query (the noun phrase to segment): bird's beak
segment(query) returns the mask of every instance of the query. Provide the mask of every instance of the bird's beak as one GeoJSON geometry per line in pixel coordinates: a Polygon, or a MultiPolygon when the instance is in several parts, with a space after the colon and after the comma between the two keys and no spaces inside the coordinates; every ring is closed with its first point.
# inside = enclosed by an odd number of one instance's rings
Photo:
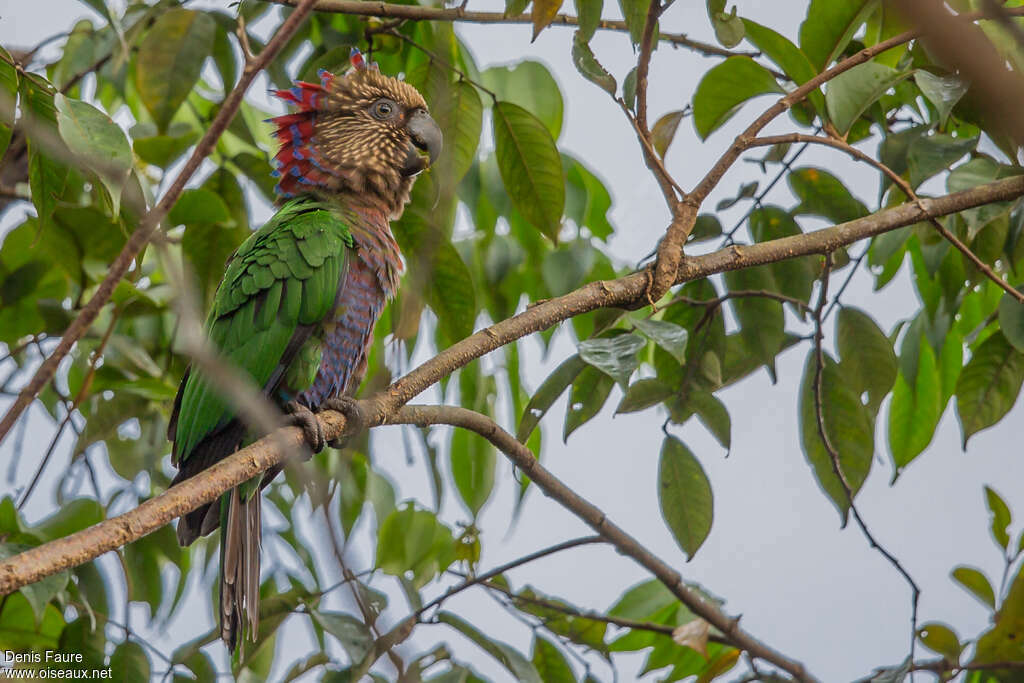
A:
{"type": "Polygon", "coordinates": [[[407,177],[415,175],[427,168],[435,162],[442,149],[443,135],[437,124],[425,110],[418,109],[410,117],[406,125],[407,130],[410,136],[410,144],[402,171],[403,175],[407,177]]]}

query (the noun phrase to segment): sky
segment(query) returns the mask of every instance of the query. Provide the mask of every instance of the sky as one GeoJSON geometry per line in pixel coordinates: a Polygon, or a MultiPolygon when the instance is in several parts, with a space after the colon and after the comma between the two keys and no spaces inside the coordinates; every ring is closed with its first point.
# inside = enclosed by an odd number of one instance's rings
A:
{"type": "MultiPolygon", "coordinates": [[[[662,521],[654,493],[663,414],[655,411],[611,417],[621,395],[616,388],[599,417],[561,444],[565,397],[548,412],[543,461],[554,473],[685,576],[726,599],[725,612],[743,615],[741,624],[755,636],[803,663],[824,681],[851,680],[907,656],[911,602],[907,585],[852,526],[840,530],[838,514],[815,483],[800,447],[796,400],[807,348],[805,344],[780,355],[775,386],[763,370],[720,394],[732,416],[732,449],[729,457],[697,422],[672,429],[700,459],[714,488],[714,526],[705,544],[689,563],[662,521]]],[[[892,466],[885,444],[884,420],[879,420],[875,465],[856,503],[877,538],[905,564],[922,589],[920,618],[954,623],[965,638],[985,629],[988,611],[949,580],[949,571],[958,564],[976,565],[998,581],[1003,563],[988,535],[982,485],[992,484],[1018,515],[1024,515],[1024,467],[1011,440],[1023,414],[1019,403],[999,426],[973,436],[967,453],[961,452],[959,424],[950,405],[931,445],[891,486],[892,466]]],[[[584,160],[603,179],[613,196],[611,251],[620,264],[635,263],[652,249],[669,221],[658,187],[643,165],[636,139],[616,104],[574,70],[570,57],[571,31],[553,26],[531,44],[529,26],[457,25],[481,68],[532,58],[548,64],[562,88],[566,108],[560,148],[584,160]]],[[[532,491],[517,526],[508,530],[516,484],[509,464],[501,461],[495,492],[481,516],[484,551],[480,567],[486,569],[566,539],[593,532],[552,500],[532,491]]],[[[586,608],[607,609],[626,588],[649,577],[643,569],[606,546],[588,546],[532,563],[509,573],[514,586],[530,585],[586,608]]],[[[682,187],[692,187],[744,127],[772,101],[764,97],[743,108],[731,122],[702,143],[686,118],[665,160],[682,187]]],[[[0,0],[0,45],[28,46],[90,13],[84,4],[69,0],[34,3],[0,0]]],[[[687,104],[703,72],[714,63],[696,53],[661,45],[651,62],[650,110],[652,119],[687,104]]],[[[886,332],[919,306],[904,270],[882,293],[872,292],[872,279],[866,271],[855,277],[843,301],[870,311],[886,332]]],[[[430,505],[429,478],[418,455],[408,463],[399,429],[378,429],[372,437],[376,460],[397,484],[400,499],[413,497],[430,505]]],[[[497,638],[529,653],[530,632],[479,591],[469,589],[445,605],[497,638]]],[[[869,206],[875,206],[877,175],[830,150],[811,149],[799,163],[829,168],[869,206]]],[[[494,681],[510,680],[506,672],[444,625],[419,626],[406,650],[411,652],[447,639],[461,656],[494,681]]],[[[794,38],[806,3],[737,1],[738,13],[794,38]]],[[[714,43],[703,1],[677,0],[662,20],[662,29],[714,43]]],[[[601,61],[620,81],[636,61],[625,34],[600,31],[591,45],[601,61]]],[[[532,389],[574,349],[567,335],[560,334],[545,358],[538,342],[527,343],[524,365],[532,389]]],[[[208,614],[185,609],[189,614],[171,621],[166,634],[150,634],[166,650],[212,625],[208,614]]],[[[742,182],[765,179],[757,165],[738,162],[706,204],[706,208],[731,195],[742,182]]],[[[309,629],[292,625],[277,643],[281,660],[309,646],[309,629]]],[[[49,438],[30,439],[18,476],[28,477],[49,438]]],[[[357,569],[368,564],[369,547],[358,533],[349,560],[357,569]]],[[[447,495],[441,516],[451,524],[466,519],[453,495],[447,495]]],[[[767,200],[790,207],[793,197],[781,183],[767,200]]],[[[625,660],[620,680],[631,680],[643,657],[625,660]]],[[[765,130],[770,134],[797,130],[784,116],[765,130]]],[[[54,503],[39,495],[29,517],[44,515],[54,503]]],[[[57,455],[48,485],[70,455],[70,442],[57,455]]],[[[727,227],[742,215],[745,205],[718,214],[727,227]]],[[[32,435],[50,427],[36,412],[27,427],[32,435]]],[[[495,0],[470,0],[470,9],[500,9],[495,0]]],[[[610,680],[607,667],[594,662],[594,674],[610,680]]],[[[12,445],[0,446],[0,463],[7,463],[12,445]]],[[[303,523],[308,538],[315,539],[319,528],[303,523]]],[[[254,220],[270,214],[266,206],[254,209],[254,220]]],[[[618,15],[618,7],[609,1],[604,16],[618,15]]],[[[400,594],[392,591],[392,605],[402,605],[400,594]]],[[[0,495],[11,484],[0,478],[0,495]]]]}

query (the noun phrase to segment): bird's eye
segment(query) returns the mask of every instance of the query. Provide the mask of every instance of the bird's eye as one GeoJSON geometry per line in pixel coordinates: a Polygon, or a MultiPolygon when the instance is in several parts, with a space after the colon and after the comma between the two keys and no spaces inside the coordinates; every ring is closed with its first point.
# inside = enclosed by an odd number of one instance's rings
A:
{"type": "Polygon", "coordinates": [[[371,109],[372,115],[379,120],[385,120],[391,117],[397,107],[392,101],[385,99],[381,99],[374,103],[371,109]]]}

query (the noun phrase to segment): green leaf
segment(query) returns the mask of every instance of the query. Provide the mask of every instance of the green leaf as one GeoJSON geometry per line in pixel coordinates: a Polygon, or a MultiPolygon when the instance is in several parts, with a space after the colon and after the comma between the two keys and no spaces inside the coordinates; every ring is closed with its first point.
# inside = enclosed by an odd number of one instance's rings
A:
{"type": "Polygon", "coordinates": [[[694,242],[698,242],[716,238],[722,235],[723,231],[721,223],[715,215],[711,214],[700,214],[697,218],[692,232],[690,233],[689,241],[694,242]]]}
{"type": "Polygon", "coordinates": [[[450,450],[450,466],[459,496],[475,519],[493,491],[495,479],[496,455],[494,447],[483,437],[464,429],[456,429],[453,434],[450,450]]]}
{"type": "Polygon", "coordinates": [[[932,442],[940,418],[943,405],[941,401],[942,390],[934,351],[929,341],[922,335],[919,348],[916,378],[907,378],[901,371],[896,380],[889,414],[888,433],[889,446],[892,453],[895,467],[894,478],[932,442]]]}
{"type": "Polygon", "coordinates": [[[198,188],[185,190],[168,213],[168,220],[171,225],[188,225],[200,223],[223,223],[231,220],[231,215],[228,208],[223,199],[209,189],[198,188]]]}
{"type": "Polygon", "coordinates": [[[459,253],[452,243],[446,240],[434,245],[430,278],[430,288],[427,293],[427,300],[432,310],[437,314],[440,330],[449,343],[454,343],[472,334],[477,312],[476,296],[472,275],[459,253]]]}
{"type": "Polygon", "coordinates": [[[434,105],[434,114],[444,134],[445,151],[438,163],[437,171],[440,177],[453,188],[464,177],[475,159],[481,135],[483,111],[483,105],[476,87],[463,79],[453,84],[442,101],[434,105]]]}
{"type": "Polygon", "coordinates": [[[24,594],[19,591],[8,595],[0,611],[0,640],[6,648],[17,650],[32,650],[56,649],[60,635],[65,626],[61,611],[52,604],[46,606],[41,619],[37,619],[32,607],[24,594]]]}
{"type": "Polygon", "coordinates": [[[348,656],[351,663],[360,663],[373,646],[373,636],[366,624],[362,621],[348,614],[337,612],[321,610],[311,610],[313,619],[327,632],[331,634],[343,648],[348,656]]]}
{"type": "MultiPolygon", "coordinates": [[[[614,96],[617,90],[617,81],[598,61],[581,31],[576,31],[572,47],[572,60],[577,70],[586,78],[614,96]]],[[[536,0],[534,6],[536,7],[536,0]]]]}
{"type": "Polygon", "coordinates": [[[983,342],[975,351],[973,356],[961,373],[956,386],[957,410],[962,428],[964,449],[970,436],[1002,419],[1014,404],[1024,381],[1024,354],[1012,346],[1002,332],[996,332],[983,342]]]}
{"type": "Polygon", "coordinates": [[[389,574],[408,577],[408,573],[412,572],[412,585],[419,589],[446,569],[455,559],[455,539],[450,529],[438,520],[432,512],[415,509],[410,502],[395,510],[381,523],[377,541],[377,567],[389,574]]]}
{"type": "Polygon", "coordinates": [[[665,114],[658,119],[651,130],[651,143],[654,148],[660,157],[664,157],[676,134],[680,122],[684,116],[684,112],[680,110],[676,110],[665,114]]]}
{"type": "Polygon", "coordinates": [[[629,378],[639,365],[637,352],[646,345],[646,341],[641,337],[635,334],[622,334],[614,337],[590,339],[580,342],[578,346],[579,355],[584,361],[605,373],[624,387],[628,386],[629,378]]]}
{"type": "Polygon", "coordinates": [[[545,254],[541,266],[541,274],[545,285],[552,296],[562,296],[582,286],[587,275],[591,270],[594,264],[597,251],[587,240],[577,240],[567,245],[563,245],[545,254]]]}
{"type": "Polygon", "coordinates": [[[149,660],[142,646],[134,641],[126,640],[115,649],[110,658],[109,666],[112,671],[113,680],[128,681],[142,681],[149,680],[151,669],[149,660]]]}
{"type": "Polygon", "coordinates": [[[698,418],[727,452],[731,449],[731,420],[728,411],[723,402],[712,393],[700,390],[692,390],[688,397],[688,403],[693,409],[698,418]]]}
{"type": "Polygon", "coordinates": [[[637,68],[633,67],[628,73],[623,81],[622,96],[627,106],[631,111],[635,111],[636,89],[637,68]]]}
{"type": "MultiPolygon", "coordinates": [[[[35,616],[35,624],[39,624],[44,617],[45,610],[52,599],[59,593],[64,590],[68,583],[70,574],[66,569],[56,573],[22,587],[20,592],[26,599],[30,605],[35,616]]],[[[23,543],[0,543],[0,560],[5,560],[27,550],[33,546],[23,543]]]]}
{"type": "Polygon", "coordinates": [[[826,87],[825,100],[831,122],[840,134],[845,136],[860,116],[887,91],[901,81],[909,76],[911,72],[902,72],[874,62],[867,62],[856,66],[840,74],[830,81],[826,87]]]}
{"type": "Polygon", "coordinates": [[[175,7],[161,13],[140,44],[135,68],[136,88],[143,103],[152,116],[160,131],[164,131],[177,111],[192,91],[198,79],[205,59],[211,54],[216,27],[215,21],[205,13],[175,7]]]}
{"type": "Polygon", "coordinates": [[[442,611],[437,616],[437,620],[450,626],[461,633],[496,660],[507,670],[511,673],[514,679],[524,683],[544,683],[534,665],[515,649],[505,643],[490,638],[470,623],[447,611],[442,611]]]}
{"type": "Polygon", "coordinates": [[[76,498],[70,501],[65,500],[58,511],[47,517],[33,528],[33,532],[44,540],[52,540],[64,537],[101,521],[104,517],[102,508],[99,502],[90,498],[76,498]]]}
{"type": "Polygon", "coordinates": [[[77,100],[70,99],[59,93],[54,96],[59,132],[73,154],[98,175],[110,194],[116,216],[119,210],[121,192],[132,165],[131,147],[123,130],[104,113],[87,103],[77,100]]]}
{"type": "Polygon", "coordinates": [[[699,84],[693,98],[693,121],[698,134],[703,140],[730,119],[744,102],[758,95],[784,92],[769,71],[748,57],[734,56],[715,66],[706,73],[699,84]]]}
{"type": "Polygon", "coordinates": [[[593,37],[600,23],[603,6],[603,0],[575,0],[576,13],[578,18],[578,32],[582,37],[583,41],[588,43],[593,37]]]}
{"type": "Polygon", "coordinates": [[[718,42],[728,48],[734,47],[741,42],[745,34],[745,22],[737,14],[737,9],[734,5],[729,12],[725,12],[726,0],[707,0],[707,9],[718,42]]]}
{"type": "MultiPolygon", "coordinates": [[[[741,326],[740,332],[743,340],[750,353],[774,374],[775,357],[780,351],[785,338],[783,306],[780,302],[766,297],[751,296],[730,299],[730,304],[741,326]]],[[[730,271],[725,274],[725,281],[730,291],[776,291],[777,289],[771,266],[760,266],[730,271]]]]}
{"type": "Polygon", "coordinates": [[[544,625],[546,630],[603,654],[608,652],[604,641],[608,625],[602,621],[575,615],[581,612],[579,608],[563,600],[539,593],[529,586],[515,594],[514,605],[521,611],[539,618],[544,625]]]}
{"type": "Polygon", "coordinates": [[[560,649],[547,639],[535,634],[533,644],[533,654],[531,660],[541,679],[546,683],[575,683],[576,680],[572,670],[560,649]]]}
{"type": "Polygon", "coordinates": [[[869,406],[876,415],[882,401],[891,389],[896,378],[898,364],[891,342],[868,314],[858,309],[843,306],[838,313],[836,341],[840,356],[843,373],[853,390],[860,394],[867,392],[869,406]]]}
{"type": "MultiPolygon", "coordinates": [[[[821,378],[822,414],[825,430],[831,444],[837,451],[841,469],[854,495],[859,491],[869,472],[874,452],[874,427],[871,412],[861,401],[860,396],[847,382],[839,367],[828,354],[824,354],[824,365],[821,378]]],[[[800,397],[800,417],[801,439],[804,453],[813,470],[819,485],[837,508],[845,525],[850,502],[834,470],[832,458],[822,442],[817,421],[815,382],[816,368],[815,351],[811,348],[805,365],[800,397]]]]}
{"type": "Polygon", "coordinates": [[[953,664],[957,664],[963,648],[956,633],[947,625],[936,622],[928,622],[919,628],[917,634],[919,640],[926,647],[940,655],[953,664]]]}
{"type": "Polygon", "coordinates": [[[660,455],[658,477],[658,492],[661,511],[678,544],[691,559],[706,539],[711,529],[713,513],[713,498],[710,484],[699,461],[683,443],[674,437],[666,437],[660,455]]]}
{"type": "Polygon", "coordinates": [[[818,72],[823,71],[843,50],[877,4],[877,0],[812,0],[805,21],[801,24],[799,35],[800,46],[818,72]]]}
{"type": "Polygon", "coordinates": [[[643,31],[650,6],[652,0],[619,0],[619,5],[630,35],[631,40],[634,45],[638,45],[642,38],[643,31]]]}
{"type": "Polygon", "coordinates": [[[966,566],[959,566],[952,571],[951,575],[953,579],[980,601],[991,609],[995,609],[995,593],[987,577],[979,570],[975,568],[966,566]]]}
{"type": "Polygon", "coordinates": [[[939,76],[922,69],[914,73],[914,80],[926,98],[936,107],[938,114],[938,122],[940,126],[945,126],[950,113],[963,96],[968,91],[968,84],[956,76],[939,76]]]}
{"type": "Polygon", "coordinates": [[[641,318],[636,318],[631,320],[634,327],[670,354],[681,364],[685,363],[687,342],[689,333],[686,329],[674,323],[666,321],[641,318]]]}
{"type": "MultiPolygon", "coordinates": [[[[13,65],[13,60],[7,51],[0,47],[0,90],[13,102],[17,100],[18,82],[18,74],[13,65]]],[[[0,110],[0,159],[5,154],[12,136],[15,111],[14,107],[3,106],[0,110]]]]}
{"type": "Polygon", "coordinates": [[[561,363],[544,381],[531,398],[524,411],[517,429],[516,436],[517,440],[525,443],[542,418],[558,398],[573,382],[576,378],[587,366],[586,362],[575,353],[561,363]]]}
{"type": "Polygon", "coordinates": [[[802,201],[793,213],[819,215],[838,224],[869,215],[866,206],[854,197],[840,180],[830,173],[820,168],[804,167],[793,171],[786,177],[793,192],[802,201]]]}
{"type": "Polygon", "coordinates": [[[646,409],[661,402],[675,394],[673,389],[659,379],[648,378],[638,380],[632,383],[626,391],[624,396],[616,410],[616,414],[634,412],[646,409]]]}
{"type": "Polygon", "coordinates": [[[567,441],[571,433],[591,419],[600,411],[608,397],[614,384],[611,376],[591,366],[587,366],[583,369],[572,383],[563,431],[563,441],[567,441]]]}
{"type": "Polygon", "coordinates": [[[1004,293],[999,301],[998,313],[1000,328],[1007,340],[1019,351],[1024,352],[1024,305],[1008,293],[1004,293]]]}
{"type": "Polygon", "coordinates": [[[565,186],[561,161],[554,141],[540,120],[521,107],[509,102],[499,102],[492,107],[496,157],[503,181],[515,206],[526,219],[557,244],[565,202],[565,186]]]}
{"type": "MultiPolygon", "coordinates": [[[[745,38],[766,56],[778,65],[785,74],[797,85],[802,85],[816,75],[816,70],[808,58],[792,41],[775,31],[744,18],[745,38]]],[[[826,111],[824,98],[820,90],[816,89],[807,97],[822,116],[826,111]]]]}
{"type": "MultiPolygon", "coordinates": [[[[1022,623],[1024,623],[1024,572],[1019,570],[998,610],[992,614],[993,627],[976,639],[972,663],[985,664],[1018,659],[1021,649],[1020,636],[1022,623]]],[[[995,597],[987,581],[981,576],[982,583],[979,588],[983,594],[977,596],[994,610],[994,605],[988,600],[995,597]]],[[[1000,675],[997,680],[1010,682],[1014,680],[1013,675],[1009,671],[1006,677],[1000,675]]],[[[1001,675],[1004,671],[996,669],[1001,675]]]]}
{"type": "Polygon", "coordinates": [[[531,12],[531,16],[533,27],[533,34],[531,42],[535,41],[542,30],[548,26],[557,14],[564,0],[533,0],[531,12]]]}
{"type": "Polygon", "coordinates": [[[958,160],[975,149],[979,138],[955,138],[949,135],[936,133],[932,135],[917,137],[911,141],[908,149],[907,158],[911,186],[915,188],[929,178],[947,169],[958,160]]]}
{"type": "Polygon", "coordinates": [[[610,237],[614,230],[607,217],[612,202],[610,194],[601,179],[587,168],[579,161],[568,155],[563,155],[563,164],[567,169],[567,178],[570,188],[574,187],[585,192],[586,200],[583,206],[581,215],[575,216],[569,211],[568,202],[566,214],[580,225],[587,228],[595,238],[606,240],[610,237]]]}
{"type": "Polygon", "coordinates": [[[651,621],[654,615],[664,612],[667,607],[678,604],[678,600],[672,592],[662,583],[656,579],[647,579],[626,590],[620,598],[611,606],[607,612],[609,616],[639,621],[651,621]]]}
{"type": "Polygon", "coordinates": [[[511,102],[527,110],[544,123],[554,140],[558,140],[562,126],[564,105],[562,95],[558,85],[548,68],[538,61],[524,60],[512,67],[492,67],[481,72],[481,80],[485,86],[496,94],[499,101],[511,102]]]}
{"type": "Polygon", "coordinates": [[[993,536],[997,543],[1005,550],[1008,548],[1010,540],[1008,528],[1012,520],[1012,516],[1009,508],[1005,502],[996,491],[986,485],[984,489],[986,497],[987,506],[991,515],[990,525],[993,536]]]}
{"type": "Polygon", "coordinates": [[[140,159],[148,163],[165,168],[175,161],[199,139],[199,131],[186,124],[175,123],[170,126],[168,133],[136,138],[133,144],[133,149],[140,159]]]}

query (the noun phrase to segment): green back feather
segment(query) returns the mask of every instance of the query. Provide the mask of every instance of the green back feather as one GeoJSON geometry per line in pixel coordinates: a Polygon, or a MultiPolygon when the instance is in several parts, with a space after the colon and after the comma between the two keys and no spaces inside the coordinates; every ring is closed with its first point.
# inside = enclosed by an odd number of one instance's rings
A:
{"type": "MultiPolygon", "coordinates": [[[[216,294],[206,326],[207,334],[225,359],[250,376],[257,385],[264,388],[284,361],[285,350],[299,326],[320,323],[331,311],[352,242],[348,220],[326,204],[306,197],[289,201],[261,228],[255,232],[240,246],[231,260],[216,294]]],[[[193,368],[182,391],[175,437],[175,463],[184,461],[202,439],[234,418],[235,412],[212,386],[199,368],[193,368]]]]}

